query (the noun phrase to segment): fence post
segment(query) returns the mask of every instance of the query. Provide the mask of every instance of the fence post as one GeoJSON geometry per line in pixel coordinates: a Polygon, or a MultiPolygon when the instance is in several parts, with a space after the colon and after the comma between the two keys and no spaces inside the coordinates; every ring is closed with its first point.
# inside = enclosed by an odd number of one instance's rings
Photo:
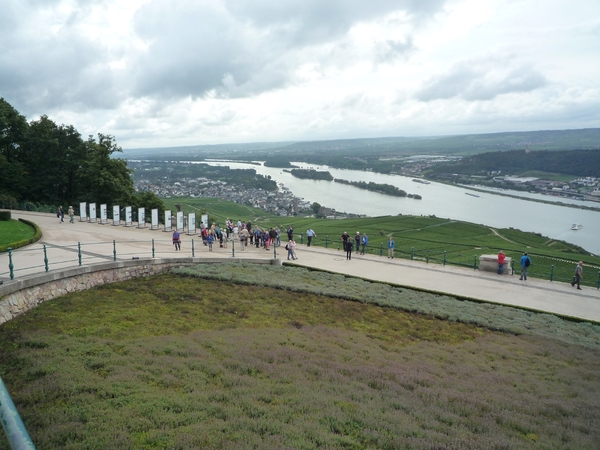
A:
{"type": "Polygon", "coordinates": [[[550,281],[553,281],[554,277],[554,265],[551,265],[551,268],[550,281]]]}
{"type": "Polygon", "coordinates": [[[9,247],[8,249],[9,261],[9,265],[10,279],[13,280],[14,278],[14,266],[12,260],[12,248],[9,247]]]}
{"type": "Polygon", "coordinates": [[[277,259],[277,254],[276,250],[277,246],[275,245],[273,245],[274,260],[275,259],[277,259]]]}
{"type": "Polygon", "coordinates": [[[325,247],[327,250],[328,246],[328,235],[326,235],[325,242],[325,247]]]}
{"type": "Polygon", "coordinates": [[[380,257],[382,257],[383,251],[383,243],[380,243],[380,257]]]}
{"type": "Polygon", "coordinates": [[[113,261],[116,261],[117,259],[116,244],[116,240],[113,240],[113,261]]]}
{"type": "Polygon", "coordinates": [[[83,265],[82,264],[81,244],[79,241],[78,244],[78,258],[79,266],[83,265]]]}
{"type": "Polygon", "coordinates": [[[426,259],[426,263],[429,263],[429,258],[430,250],[427,250],[426,259]]]}
{"type": "Polygon", "coordinates": [[[414,260],[414,247],[411,247],[411,258],[410,256],[411,261],[414,260]]]}
{"type": "Polygon", "coordinates": [[[49,270],[48,260],[47,255],[46,245],[44,243],[43,247],[44,255],[45,271],[48,272],[49,270]]]}
{"type": "Polygon", "coordinates": [[[9,444],[12,449],[31,449],[35,450],[35,447],[15,406],[2,379],[0,377],[0,420],[7,436],[9,444]]]}
{"type": "Polygon", "coordinates": [[[155,256],[155,246],[154,239],[152,239],[151,241],[152,247],[151,245],[152,257],[153,259],[155,256]]]}
{"type": "Polygon", "coordinates": [[[444,251],[443,260],[443,265],[445,266],[447,262],[447,253],[448,252],[444,251]]]}
{"type": "Polygon", "coordinates": [[[473,266],[474,270],[477,270],[477,255],[474,255],[474,262],[473,266]]]}
{"type": "Polygon", "coordinates": [[[232,257],[235,257],[235,240],[233,239],[231,240],[232,246],[232,257]]]}
{"type": "Polygon", "coordinates": [[[304,235],[302,233],[301,235],[301,244],[303,244],[303,239],[304,235]]]}
{"type": "Polygon", "coordinates": [[[191,242],[192,256],[193,257],[195,257],[194,239],[192,238],[191,242]]]}
{"type": "Polygon", "coordinates": [[[597,289],[600,289],[600,272],[599,270],[598,274],[597,289]]]}

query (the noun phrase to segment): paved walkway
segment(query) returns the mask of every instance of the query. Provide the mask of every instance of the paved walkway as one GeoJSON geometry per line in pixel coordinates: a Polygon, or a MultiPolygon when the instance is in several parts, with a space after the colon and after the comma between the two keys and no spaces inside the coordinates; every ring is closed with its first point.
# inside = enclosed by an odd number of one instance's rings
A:
{"type": "MultiPolygon", "coordinates": [[[[520,307],[588,320],[600,323],[600,290],[584,286],[583,291],[577,291],[567,283],[555,282],[530,278],[526,281],[520,281],[518,276],[501,275],[471,269],[398,259],[390,260],[386,257],[353,255],[352,261],[346,261],[345,253],[337,250],[298,245],[297,252],[299,259],[290,263],[378,281],[390,282],[408,287],[451,294],[455,296],[520,307]]],[[[160,230],[112,225],[112,221],[108,224],[78,222],[69,225],[67,216],[61,225],[55,216],[50,214],[13,211],[12,218],[23,218],[34,222],[42,228],[43,236],[40,242],[14,252],[15,278],[44,270],[45,266],[42,245],[46,244],[50,271],[79,264],[77,243],[81,242],[82,265],[111,260],[116,256],[117,260],[152,256],[152,240],[154,240],[154,252],[157,257],[191,256],[192,238],[194,242],[195,257],[210,256],[226,260],[232,257],[232,247],[221,249],[217,244],[210,254],[199,237],[182,234],[182,251],[176,252],[171,244],[171,233],[160,230]]],[[[242,251],[237,243],[235,247],[235,258],[274,258],[273,249],[267,251],[250,246],[242,251]]],[[[0,254],[0,278],[6,283],[10,282],[8,275],[8,254],[0,254]]],[[[281,246],[277,250],[277,256],[286,262],[287,252],[281,246]]]]}

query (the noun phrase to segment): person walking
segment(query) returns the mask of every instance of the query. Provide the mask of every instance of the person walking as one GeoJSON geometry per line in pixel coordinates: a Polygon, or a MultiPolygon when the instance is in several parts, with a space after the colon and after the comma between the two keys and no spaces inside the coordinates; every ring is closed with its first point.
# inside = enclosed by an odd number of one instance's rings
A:
{"type": "Polygon", "coordinates": [[[211,230],[208,234],[207,237],[207,243],[209,252],[212,252],[212,248],[214,240],[215,240],[215,236],[211,230]]]}
{"type": "Polygon", "coordinates": [[[295,243],[292,239],[290,240],[289,240],[285,247],[288,253],[287,256],[287,260],[291,260],[289,259],[295,260],[296,258],[294,252],[295,243]]]}
{"type": "Polygon", "coordinates": [[[579,261],[578,265],[576,266],[574,278],[570,285],[574,286],[576,284],[578,290],[582,290],[580,286],[580,282],[583,277],[582,273],[583,269],[583,261],[579,261]]]}
{"type": "Polygon", "coordinates": [[[364,255],[365,253],[366,248],[368,245],[368,237],[365,232],[363,235],[361,241],[362,247],[361,251],[361,255],[364,255]]]}
{"type": "Polygon", "coordinates": [[[531,264],[531,260],[526,251],[520,259],[521,271],[521,275],[520,280],[527,280],[528,269],[531,264]]]}
{"type": "Polygon", "coordinates": [[[306,233],[307,235],[307,246],[310,247],[313,237],[316,237],[316,233],[310,228],[309,228],[306,233]]]}
{"type": "Polygon", "coordinates": [[[68,213],[70,219],[69,223],[75,223],[74,219],[75,215],[75,214],[74,210],[72,206],[69,206],[68,213]]]}
{"type": "Polygon", "coordinates": [[[389,258],[393,259],[394,257],[394,253],[395,243],[392,236],[390,236],[388,242],[388,260],[389,258]]]}
{"type": "Polygon", "coordinates": [[[59,218],[60,223],[63,223],[64,221],[64,210],[62,206],[59,206],[57,213],[57,218],[59,218]]]}
{"type": "Polygon", "coordinates": [[[498,274],[503,274],[505,261],[506,256],[502,250],[498,253],[498,274]]]}
{"type": "Polygon", "coordinates": [[[351,260],[351,256],[353,248],[353,244],[351,240],[347,240],[344,244],[344,248],[345,246],[347,260],[351,260]]]}
{"type": "Polygon", "coordinates": [[[355,244],[355,251],[358,253],[360,250],[361,237],[359,231],[357,231],[355,237],[354,236],[355,244]]]}
{"type": "Polygon", "coordinates": [[[172,242],[174,246],[176,251],[180,250],[181,243],[180,234],[177,230],[174,230],[173,233],[172,238],[172,242]]]}

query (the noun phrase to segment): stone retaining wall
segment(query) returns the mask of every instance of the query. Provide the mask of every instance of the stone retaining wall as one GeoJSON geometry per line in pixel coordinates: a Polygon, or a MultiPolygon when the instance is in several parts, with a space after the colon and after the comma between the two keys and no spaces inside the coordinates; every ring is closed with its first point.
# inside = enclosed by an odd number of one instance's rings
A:
{"type": "Polygon", "coordinates": [[[234,258],[226,260],[218,258],[195,258],[148,259],[103,263],[29,276],[0,286],[0,325],[34,308],[43,302],[57,298],[68,293],[86,290],[101,285],[141,277],[145,277],[168,272],[173,268],[194,265],[203,263],[244,262],[256,264],[281,265],[281,260],[249,259],[234,258]]]}

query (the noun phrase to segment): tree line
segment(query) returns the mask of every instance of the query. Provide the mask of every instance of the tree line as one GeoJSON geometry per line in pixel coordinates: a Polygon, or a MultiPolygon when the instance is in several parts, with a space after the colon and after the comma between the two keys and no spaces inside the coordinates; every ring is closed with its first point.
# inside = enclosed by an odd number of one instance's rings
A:
{"type": "Polygon", "coordinates": [[[431,167],[428,174],[432,177],[445,173],[450,173],[472,175],[484,175],[494,171],[499,171],[504,174],[518,175],[533,170],[572,175],[582,177],[600,177],[600,149],[592,149],[590,150],[541,151],[531,151],[519,150],[485,153],[467,157],[458,162],[452,163],[444,163],[431,167]]]}
{"type": "Polygon", "coordinates": [[[117,144],[114,137],[100,133],[95,137],[91,135],[85,140],[72,125],[58,125],[45,115],[30,122],[4,99],[0,97],[0,202],[7,204],[22,202],[29,202],[42,205],[79,205],[79,202],[93,202],[105,204],[164,209],[163,201],[151,192],[136,193],[131,175],[132,171],[127,165],[127,160],[113,157],[122,150],[117,144]]]}

